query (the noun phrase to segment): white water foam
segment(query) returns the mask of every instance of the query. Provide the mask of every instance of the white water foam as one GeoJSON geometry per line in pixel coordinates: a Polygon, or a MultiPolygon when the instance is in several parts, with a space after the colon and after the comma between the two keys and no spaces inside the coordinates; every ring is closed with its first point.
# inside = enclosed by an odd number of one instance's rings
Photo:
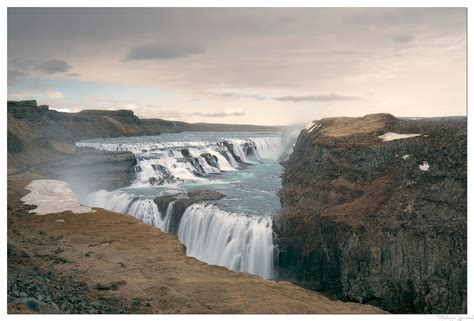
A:
{"type": "Polygon", "coordinates": [[[274,250],[271,219],[267,217],[250,217],[224,211],[214,205],[194,204],[187,208],[181,220],[178,232],[178,238],[187,248],[186,255],[192,256],[209,263],[224,266],[234,271],[247,272],[269,278],[273,277],[274,255],[274,250]]]}
{"type": "Polygon", "coordinates": [[[89,206],[103,208],[120,213],[128,214],[142,221],[147,224],[151,225],[165,231],[165,222],[162,220],[161,215],[155,202],[151,199],[143,199],[137,198],[130,194],[122,191],[115,191],[109,192],[105,190],[99,190],[88,195],[84,198],[83,203],[89,206]]]}
{"type": "Polygon", "coordinates": [[[100,150],[115,151],[130,151],[136,155],[137,161],[135,168],[135,181],[132,186],[143,186],[184,183],[182,182],[203,181],[207,177],[227,171],[234,171],[240,168],[239,162],[234,158],[233,154],[237,156],[242,163],[252,164],[269,159],[278,159],[283,152],[284,148],[281,137],[256,137],[241,139],[225,139],[218,141],[199,141],[132,143],[117,143],[92,140],[75,143],[80,147],[92,147],[100,150]]]}

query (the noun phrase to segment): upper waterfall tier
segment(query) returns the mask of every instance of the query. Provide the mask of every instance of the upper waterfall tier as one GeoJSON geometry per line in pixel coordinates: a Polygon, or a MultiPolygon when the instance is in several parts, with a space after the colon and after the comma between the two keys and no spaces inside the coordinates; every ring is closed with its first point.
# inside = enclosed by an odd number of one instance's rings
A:
{"type": "Polygon", "coordinates": [[[257,133],[247,137],[236,134],[225,134],[229,137],[218,138],[208,133],[184,133],[178,140],[175,135],[150,136],[146,140],[134,138],[98,139],[82,141],[75,144],[80,147],[90,147],[102,150],[113,151],[131,151],[136,155],[137,163],[133,170],[136,177],[135,186],[141,186],[171,184],[193,181],[201,181],[212,175],[219,174],[225,171],[233,171],[269,159],[278,159],[284,152],[284,145],[281,136],[276,134],[265,134],[257,133]]]}

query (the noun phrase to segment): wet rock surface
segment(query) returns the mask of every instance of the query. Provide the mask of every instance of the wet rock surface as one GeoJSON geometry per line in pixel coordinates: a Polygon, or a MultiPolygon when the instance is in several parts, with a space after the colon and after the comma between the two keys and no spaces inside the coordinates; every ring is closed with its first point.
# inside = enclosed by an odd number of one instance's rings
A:
{"type": "Polygon", "coordinates": [[[282,274],[295,279],[306,287],[327,292],[340,299],[374,304],[393,312],[410,313],[466,313],[467,271],[467,245],[466,241],[467,223],[467,128],[466,119],[399,120],[390,115],[382,114],[355,119],[345,118],[322,119],[311,132],[303,130],[287,163],[281,193],[282,210],[274,219],[274,227],[280,252],[279,262],[282,274]],[[384,142],[379,137],[387,132],[418,134],[422,136],[384,142]],[[423,162],[429,163],[429,169],[423,170],[423,162]]]}
{"type": "MultiPolygon", "coordinates": [[[[221,145],[225,146],[231,155],[237,162],[239,166],[239,169],[243,169],[247,168],[249,164],[243,161],[240,156],[239,156],[234,152],[234,148],[232,143],[226,141],[221,143],[223,144],[221,145]]],[[[227,155],[224,155],[224,156],[229,162],[227,155]]]]}
{"type": "Polygon", "coordinates": [[[174,201],[173,209],[169,215],[171,215],[169,228],[168,232],[176,234],[178,230],[181,219],[185,211],[189,206],[193,204],[201,201],[218,200],[226,196],[220,192],[209,190],[194,190],[188,192],[187,196],[181,195],[170,196],[168,195],[155,198],[154,201],[157,205],[161,213],[166,215],[170,203],[174,201]]]}

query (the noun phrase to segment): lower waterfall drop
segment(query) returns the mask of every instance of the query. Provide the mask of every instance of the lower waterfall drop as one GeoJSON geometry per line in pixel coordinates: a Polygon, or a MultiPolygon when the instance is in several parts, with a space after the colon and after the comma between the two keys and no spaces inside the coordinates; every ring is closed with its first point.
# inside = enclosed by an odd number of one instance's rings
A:
{"type": "Polygon", "coordinates": [[[223,266],[235,271],[246,272],[259,275],[267,279],[273,277],[274,251],[271,217],[250,217],[224,211],[213,205],[195,204],[187,208],[181,220],[178,232],[178,238],[187,248],[186,254],[206,262],[223,266]]]}

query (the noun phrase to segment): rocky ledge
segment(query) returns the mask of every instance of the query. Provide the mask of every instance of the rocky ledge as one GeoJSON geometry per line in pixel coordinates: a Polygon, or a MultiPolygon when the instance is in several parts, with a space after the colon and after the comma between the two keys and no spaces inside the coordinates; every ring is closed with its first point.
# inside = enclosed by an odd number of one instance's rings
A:
{"type": "Polygon", "coordinates": [[[293,152],[288,161],[283,179],[283,187],[280,193],[282,210],[274,219],[274,226],[280,251],[279,263],[282,273],[309,288],[324,291],[340,299],[377,305],[393,312],[404,313],[466,313],[467,271],[467,222],[467,129],[466,118],[401,120],[387,114],[378,114],[357,118],[327,118],[309,124],[300,134],[293,152]]]}
{"type": "Polygon", "coordinates": [[[219,192],[210,190],[195,190],[187,192],[187,196],[179,195],[170,196],[172,195],[161,196],[154,199],[154,201],[157,205],[164,221],[166,218],[169,222],[169,227],[168,232],[171,233],[176,234],[178,230],[181,219],[185,211],[189,206],[193,204],[201,201],[218,200],[224,197],[225,195],[219,192]],[[170,205],[173,201],[173,205],[170,209],[170,205]],[[169,215],[169,218],[165,217],[169,215]]]}

